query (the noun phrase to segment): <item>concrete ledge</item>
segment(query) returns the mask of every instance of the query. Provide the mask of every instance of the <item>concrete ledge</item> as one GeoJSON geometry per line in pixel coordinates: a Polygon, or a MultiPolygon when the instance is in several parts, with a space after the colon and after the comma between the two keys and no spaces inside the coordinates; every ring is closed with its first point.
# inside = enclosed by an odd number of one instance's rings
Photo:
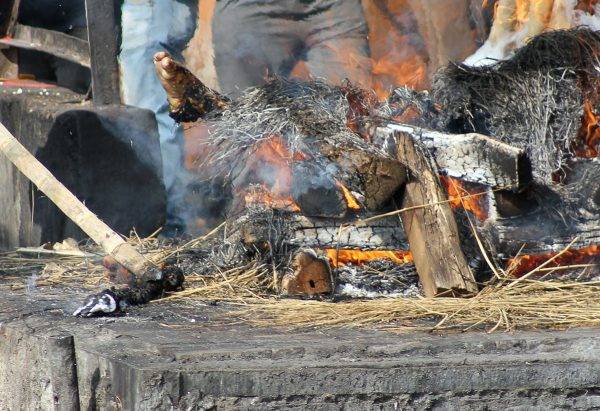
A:
{"type": "Polygon", "coordinates": [[[398,408],[437,409],[461,408],[556,409],[560,408],[587,409],[600,406],[600,331],[592,329],[557,332],[523,332],[512,334],[473,333],[437,335],[419,333],[395,334],[373,330],[326,330],[295,332],[227,324],[219,317],[227,307],[197,307],[160,303],[133,309],[125,317],[83,320],[68,316],[82,293],[64,289],[43,289],[29,295],[12,292],[0,304],[0,409],[122,409],[151,410],[174,409],[394,409],[398,408]]]}

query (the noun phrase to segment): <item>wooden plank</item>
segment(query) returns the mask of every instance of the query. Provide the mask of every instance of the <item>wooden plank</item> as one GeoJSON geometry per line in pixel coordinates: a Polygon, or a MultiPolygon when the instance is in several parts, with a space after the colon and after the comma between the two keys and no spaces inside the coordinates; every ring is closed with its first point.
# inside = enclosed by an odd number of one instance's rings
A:
{"type": "Polygon", "coordinates": [[[120,0],[85,0],[88,29],[88,34],[91,62],[93,103],[98,105],[121,104],[118,57],[120,46],[120,0]]]}
{"type": "Polygon", "coordinates": [[[13,36],[0,38],[0,44],[12,47],[38,51],[50,54],[86,67],[90,67],[90,62],[89,45],[87,41],[57,31],[17,24],[13,36]]]}
{"type": "Polygon", "coordinates": [[[12,36],[15,24],[17,19],[20,2],[20,0],[2,0],[0,3],[0,37],[12,36]]]}
{"type": "Polygon", "coordinates": [[[530,172],[524,150],[509,145],[489,137],[477,133],[461,134],[450,134],[424,129],[410,125],[390,123],[382,127],[375,128],[374,133],[377,145],[385,146],[385,141],[393,140],[387,147],[395,148],[393,141],[397,133],[406,133],[427,148],[434,157],[437,166],[441,173],[470,182],[487,185],[491,187],[516,190],[528,184],[531,180],[530,172]]]}
{"type": "Polygon", "coordinates": [[[458,228],[450,205],[446,201],[447,197],[441,185],[436,168],[426,148],[414,141],[409,133],[397,133],[397,142],[398,159],[407,166],[409,173],[401,208],[409,208],[428,204],[432,205],[405,211],[401,216],[408,239],[416,268],[426,296],[431,297],[438,295],[463,295],[476,292],[477,286],[466,259],[461,249],[458,228]]]}

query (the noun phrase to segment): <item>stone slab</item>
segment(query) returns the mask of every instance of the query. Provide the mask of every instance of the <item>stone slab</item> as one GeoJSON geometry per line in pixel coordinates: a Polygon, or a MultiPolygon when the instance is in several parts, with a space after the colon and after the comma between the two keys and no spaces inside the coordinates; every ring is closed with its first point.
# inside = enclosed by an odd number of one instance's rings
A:
{"type": "Polygon", "coordinates": [[[125,317],[78,319],[69,315],[83,296],[82,291],[60,288],[33,288],[32,290],[6,293],[0,303],[0,409],[73,409],[75,400],[82,409],[115,409],[148,410],[175,409],[388,409],[406,408],[427,409],[479,409],[483,408],[534,409],[587,409],[600,406],[600,330],[592,329],[487,334],[480,332],[435,335],[426,333],[398,334],[370,329],[328,329],[293,331],[273,328],[257,328],[233,322],[225,314],[233,308],[223,305],[185,305],[173,303],[152,303],[144,307],[131,308],[125,317]]]}

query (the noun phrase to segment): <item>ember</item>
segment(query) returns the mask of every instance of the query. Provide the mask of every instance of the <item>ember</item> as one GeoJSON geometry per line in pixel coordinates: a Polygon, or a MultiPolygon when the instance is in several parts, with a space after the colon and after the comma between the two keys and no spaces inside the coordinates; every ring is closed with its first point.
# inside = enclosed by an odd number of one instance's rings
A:
{"type": "Polygon", "coordinates": [[[386,260],[391,261],[399,265],[410,263],[413,261],[411,251],[399,250],[374,250],[370,251],[349,249],[341,249],[327,248],[325,251],[332,267],[336,268],[341,266],[350,264],[357,265],[361,265],[368,262],[380,260],[386,260]]]}
{"type": "Polygon", "coordinates": [[[575,153],[578,157],[587,158],[594,158],[599,156],[598,146],[600,145],[600,115],[595,114],[589,101],[585,101],[584,106],[584,112],[582,120],[582,124],[578,134],[579,139],[576,143],[575,153]]]}
{"type": "MultiPolygon", "coordinates": [[[[549,263],[546,267],[551,268],[590,264],[600,262],[600,245],[593,245],[579,249],[570,249],[564,252],[549,263]]],[[[524,255],[509,260],[508,263],[509,274],[514,277],[520,277],[537,268],[559,254],[557,253],[545,253],[534,255],[524,255]]]]}
{"type": "MultiPolygon", "coordinates": [[[[463,209],[472,213],[480,221],[485,221],[489,215],[485,188],[480,186],[476,188],[467,188],[467,184],[458,179],[446,176],[440,176],[440,179],[447,191],[450,203],[453,209],[463,209]]],[[[474,186],[472,183],[470,186],[474,186]]]]}

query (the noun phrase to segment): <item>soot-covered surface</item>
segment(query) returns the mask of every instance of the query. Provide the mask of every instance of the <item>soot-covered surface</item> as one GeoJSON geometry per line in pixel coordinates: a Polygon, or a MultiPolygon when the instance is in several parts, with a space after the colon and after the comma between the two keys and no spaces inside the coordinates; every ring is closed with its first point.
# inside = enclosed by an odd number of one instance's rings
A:
{"type": "Polygon", "coordinates": [[[0,407],[10,409],[79,405],[91,409],[123,408],[128,409],[275,409],[299,407],[339,408],[458,407],[465,409],[507,406],[548,406],[586,408],[600,405],[597,389],[600,384],[600,346],[597,340],[597,330],[574,330],[566,332],[528,332],[490,335],[477,332],[440,335],[419,333],[395,334],[369,329],[342,329],[292,330],[252,327],[223,317],[232,307],[224,305],[157,303],[130,309],[127,315],[120,317],[88,319],[72,318],[70,313],[82,295],[80,291],[56,286],[4,292],[0,305],[0,407]]]}

